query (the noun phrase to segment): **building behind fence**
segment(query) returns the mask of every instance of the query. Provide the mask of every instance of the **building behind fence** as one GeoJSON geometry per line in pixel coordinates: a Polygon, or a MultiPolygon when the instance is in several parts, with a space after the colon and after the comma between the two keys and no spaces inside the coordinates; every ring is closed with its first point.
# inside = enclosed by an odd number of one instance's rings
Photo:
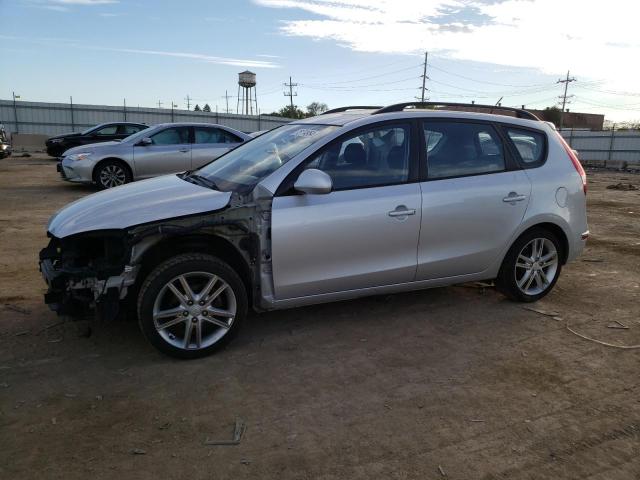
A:
{"type": "Polygon", "coordinates": [[[198,122],[222,124],[246,132],[265,130],[290,122],[290,119],[263,115],[241,115],[213,112],[200,112],[172,109],[119,106],[109,106],[63,103],[55,103],[0,100],[0,123],[4,124],[7,132],[25,134],[39,134],[51,136],[74,131],[80,131],[101,123],[120,121],[144,123],[149,125],[172,122],[198,122]]]}

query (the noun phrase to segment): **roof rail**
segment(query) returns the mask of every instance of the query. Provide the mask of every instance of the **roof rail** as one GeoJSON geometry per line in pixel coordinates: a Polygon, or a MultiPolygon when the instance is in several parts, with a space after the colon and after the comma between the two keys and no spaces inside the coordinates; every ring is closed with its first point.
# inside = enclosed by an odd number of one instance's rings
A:
{"type": "Polygon", "coordinates": [[[325,111],[321,115],[328,114],[344,112],[348,110],[358,110],[367,109],[378,110],[382,108],[384,108],[380,106],[347,106],[343,107],[340,107],[325,111]]]}
{"type": "Polygon", "coordinates": [[[517,118],[521,118],[539,121],[541,120],[532,113],[526,110],[517,108],[490,105],[442,102],[407,102],[390,105],[376,110],[373,114],[403,111],[406,107],[423,108],[437,109],[437,107],[462,107],[488,109],[491,110],[487,113],[491,113],[495,110],[509,111],[515,113],[517,118]]]}

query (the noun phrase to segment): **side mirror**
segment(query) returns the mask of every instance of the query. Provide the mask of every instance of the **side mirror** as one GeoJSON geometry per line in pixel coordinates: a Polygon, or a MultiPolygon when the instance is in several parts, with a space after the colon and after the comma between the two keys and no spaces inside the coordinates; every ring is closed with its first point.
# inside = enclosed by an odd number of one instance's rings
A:
{"type": "Polygon", "coordinates": [[[138,144],[140,146],[148,146],[153,144],[153,142],[151,138],[145,137],[146,138],[142,138],[138,144]]]}
{"type": "Polygon", "coordinates": [[[309,169],[302,172],[294,184],[294,189],[305,194],[326,194],[332,192],[332,178],[326,173],[317,169],[309,169]]]}

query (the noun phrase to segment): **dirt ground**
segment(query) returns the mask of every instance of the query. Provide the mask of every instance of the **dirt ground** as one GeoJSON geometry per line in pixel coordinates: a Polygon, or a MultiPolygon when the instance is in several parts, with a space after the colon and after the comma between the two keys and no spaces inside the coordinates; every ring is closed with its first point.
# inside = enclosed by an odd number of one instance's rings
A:
{"type": "Polygon", "coordinates": [[[490,288],[460,286],[318,306],[252,316],[237,340],[215,356],[195,361],[178,361],[162,356],[144,341],[135,323],[121,321],[97,326],[88,339],[76,322],[51,327],[61,320],[42,303],[44,285],[37,268],[37,253],[46,243],[45,228],[48,217],[66,203],[90,193],[90,188],[62,183],[55,171],[55,162],[43,156],[0,160],[0,479],[185,479],[263,478],[322,479],[640,479],[640,350],[613,349],[580,338],[566,330],[566,324],[579,333],[619,345],[640,345],[640,191],[606,190],[607,185],[623,182],[640,186],[640,175],[590,172],[589,217],[592,237],[582,258],[566,267],[553,293],[532,307],[555,316],[546,316],[510,302],[490,288]],[[239,446],[207,446],[205,440],[231,440],[237,417],[247,424],[239,446]]]}

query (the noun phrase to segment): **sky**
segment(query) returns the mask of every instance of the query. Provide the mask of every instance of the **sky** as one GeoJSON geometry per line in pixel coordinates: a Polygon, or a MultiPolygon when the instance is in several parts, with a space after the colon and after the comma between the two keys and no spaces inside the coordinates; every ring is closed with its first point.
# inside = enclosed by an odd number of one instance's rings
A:
{"type": "Polygon", "coordinates": [[[640,38],[637,21],[640,4],[630,0],[589,1],[559,0],[181,0],[0,0],[0,56],[0,99],[11,99],[14,91],[22,101],[68,102],[71,95],[75,104],[127,105],[131,106],[187,108],[187,102],[224,111],[227,107],[235,113],[237,101],[237,74],[247,68],[256,73],[258,104],[261,114],[275,111],[289,103],[283,83],[296,82],[294,103],[303,108],[315,100],[333,107],[348,105],[381,105],[415,100],[421,93],[424,52],[428,51],[426,93],[429,100],[494,104],[540,108],[556,105],[564,85],[556,82],[571,72],[569,110],[603,114],[612,121],[640,120],[640,38]]]}

